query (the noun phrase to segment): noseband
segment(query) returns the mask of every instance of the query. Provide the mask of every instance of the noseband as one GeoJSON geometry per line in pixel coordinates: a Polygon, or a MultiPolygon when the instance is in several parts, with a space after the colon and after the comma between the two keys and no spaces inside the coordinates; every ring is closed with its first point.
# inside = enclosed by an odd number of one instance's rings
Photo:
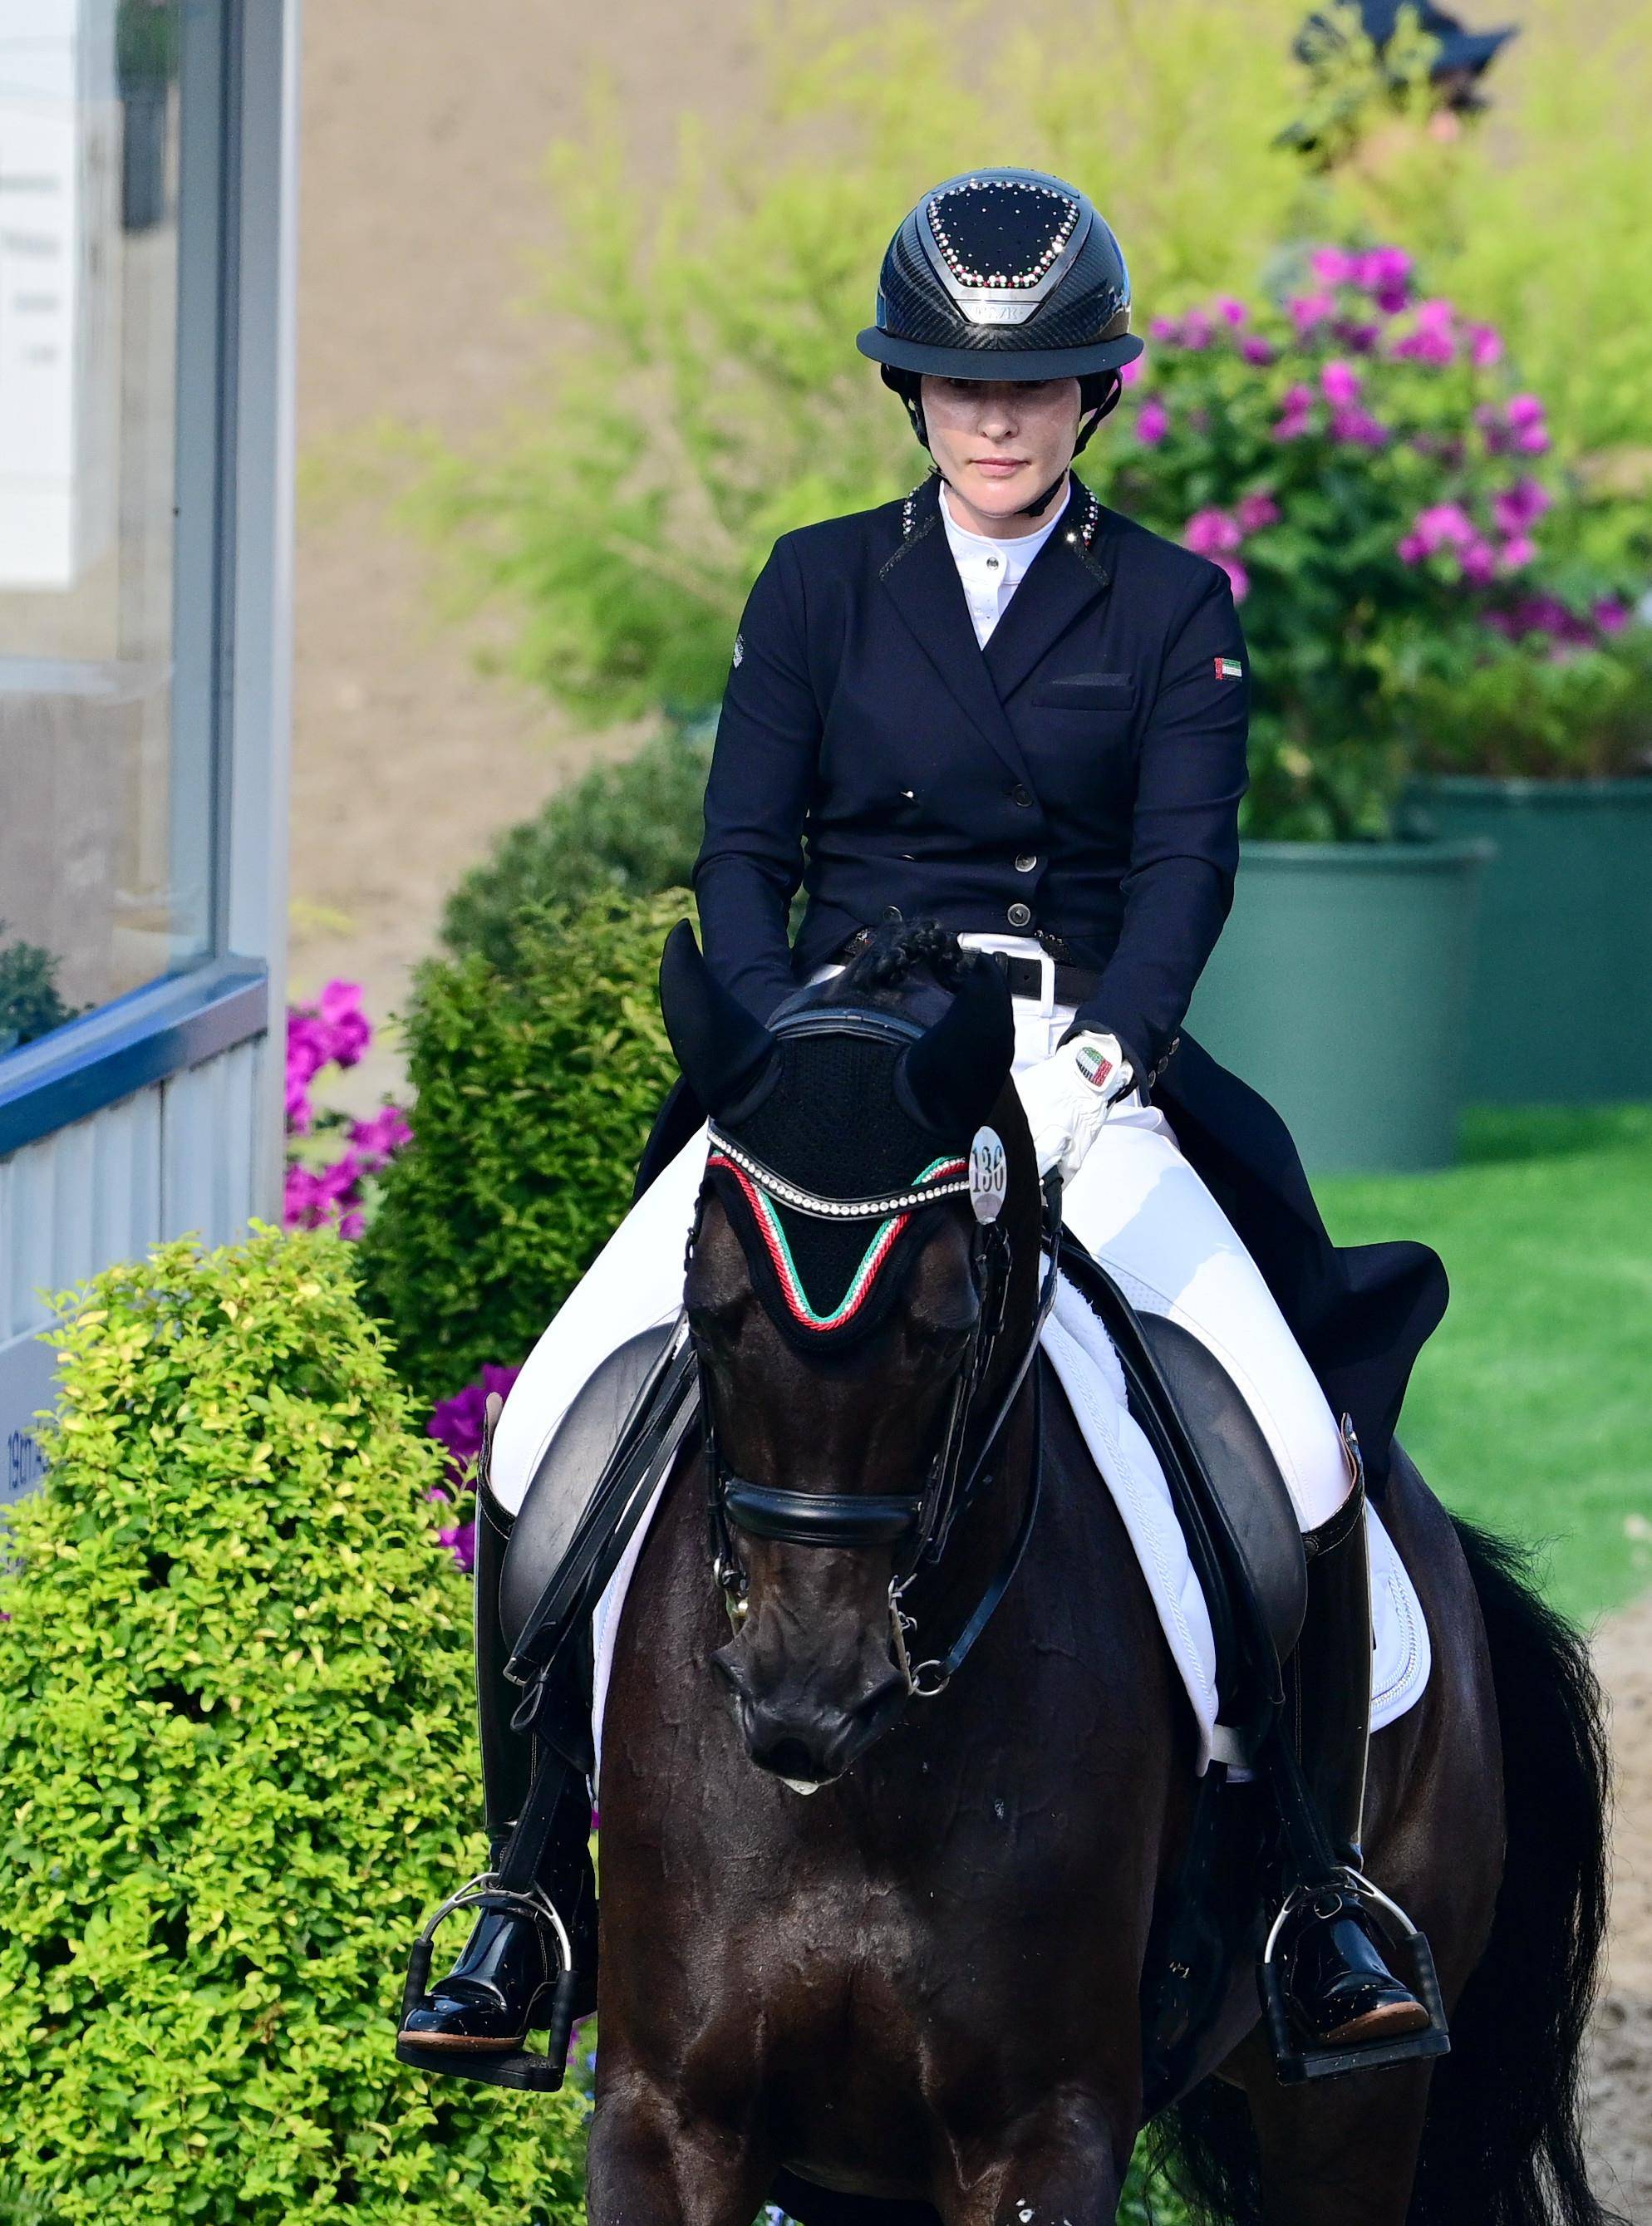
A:
{"type": "MultiPolygon", "coordinates": [[[[987,1465],[1026,1380],[1055,1293],[1061,1228],[1061,1182],[1053,1175],[1045,1184],[1046,1268],[1030,1337],[967,1471],[963,1460],[975,1409],[1003,1334],[1011,1267],[1009,1240],[994,1217],[974,1218],[969,1260],[978,1301],[977,1317],[950,1391],[939,1442],[921,1488],[910,1493],[862,1494],[806,1491],[741,1478],[730,1470],[721,1453],[704,1368],[702,1395],[714,1572],[736,1631],[746,1619],[749,1586],[736,1536],[836,1549],[896,1549],[889,1597],[893,1654],[911,1694],[931,1698],[945,1689],[1007,1591],[1023,1556],[1038,1508],[1041,1468],[1036,1373],[1033,1464],[1022,1517],[1007,1553],[952,1647],[913,1666],[910,1657],[916,1628],[902,1597],[921,1568],[940,1562],[958,1514],[972,1504],[988,1479],[987,1465]]],[[[728,1167],[761,1224],[767,1204],[824,1220],[881,1222],[890,1230],[884,1254],[912,1214],[973,1192],[968,1161],[937,1160],[908,1188],[872,1196],[837,1196],[810,1191],[776,1173],[712,1123],[709,1164],[728,1167]]],[[[866,1008],[829,1007],[809,1009],[775,1024],[775,1034],[827,1031],[914,1041],[924,1031],[902,1015],[866,1008]]],[[[860,1275],[874,1273],[880,1248],[875,1238],[860,1275]]]]}

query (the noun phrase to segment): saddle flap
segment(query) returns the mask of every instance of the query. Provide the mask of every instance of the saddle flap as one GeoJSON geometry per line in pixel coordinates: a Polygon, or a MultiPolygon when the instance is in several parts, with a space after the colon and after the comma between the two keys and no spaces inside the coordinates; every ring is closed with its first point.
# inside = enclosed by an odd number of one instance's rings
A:
{"type": "Polygon", "coordinates": [[[540,1460],[512,1529],[499,1581],[499,1616],[507,1650],[518,1647],[529,1619],[564,1560],[594,1487],[607,1465],[641,1389],[658,1363],[676,1329],[670,1320],[628,1339],[598,1366],[570,1403],[540,1460]]]}
{"type": "Polygon", "coordinates": [[[1297,1643],[1306,1606],[1306,1570],[1299,1521],[1287,1486],[1260,1426],[1226,1369],[1190,1331],[1169,1317],[1143,1312],[1136,1315],[1143,1336],[1201,1460],[1225,1529],[1227,1542],[1241,1568],[1280,1665],[1288,1660],[1297,1643]]]}

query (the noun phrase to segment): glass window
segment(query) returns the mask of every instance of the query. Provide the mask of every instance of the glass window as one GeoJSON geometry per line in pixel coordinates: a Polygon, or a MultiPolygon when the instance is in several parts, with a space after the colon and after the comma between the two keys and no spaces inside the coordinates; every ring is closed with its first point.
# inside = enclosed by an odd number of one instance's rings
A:
{"type": "Polygon", "coordinates": [[[204,752],[174,748],[173,688],[179,164],[178,0],[0,0],[0,1055],[74,1015],[200,959],[211,934],[211,777],[204,752]]]}

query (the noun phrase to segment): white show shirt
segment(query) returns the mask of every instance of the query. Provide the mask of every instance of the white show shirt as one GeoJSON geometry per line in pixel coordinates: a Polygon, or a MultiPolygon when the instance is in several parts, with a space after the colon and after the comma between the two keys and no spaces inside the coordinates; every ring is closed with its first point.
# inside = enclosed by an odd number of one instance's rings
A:
{"type": "Polygon", "coordinates": [[[1008,539],[992,539],[970,531],[955,522],[944,482],[940,491],[940,507],[946,535],[961,580],[978,642],[983,648],[1021,578],[1062,518],[1071,499],[1071,482],[1069,478],[1065,499],[1046,514],[1045,521],[1031,531],[1008,539]]]}

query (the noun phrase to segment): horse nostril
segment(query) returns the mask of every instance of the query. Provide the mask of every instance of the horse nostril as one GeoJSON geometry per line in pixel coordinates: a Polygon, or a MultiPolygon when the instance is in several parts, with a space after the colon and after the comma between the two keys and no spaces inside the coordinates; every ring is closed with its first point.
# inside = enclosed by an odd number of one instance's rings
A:
{"type": "Polygon", "coordinates": [[[804,1739],[796,1736],[783,1736],[760,1749],[753,1747],[752,1759],[775,1776],[794,1782],[818,1783],[823,1778],[820,1759],[804,1739]]]}

